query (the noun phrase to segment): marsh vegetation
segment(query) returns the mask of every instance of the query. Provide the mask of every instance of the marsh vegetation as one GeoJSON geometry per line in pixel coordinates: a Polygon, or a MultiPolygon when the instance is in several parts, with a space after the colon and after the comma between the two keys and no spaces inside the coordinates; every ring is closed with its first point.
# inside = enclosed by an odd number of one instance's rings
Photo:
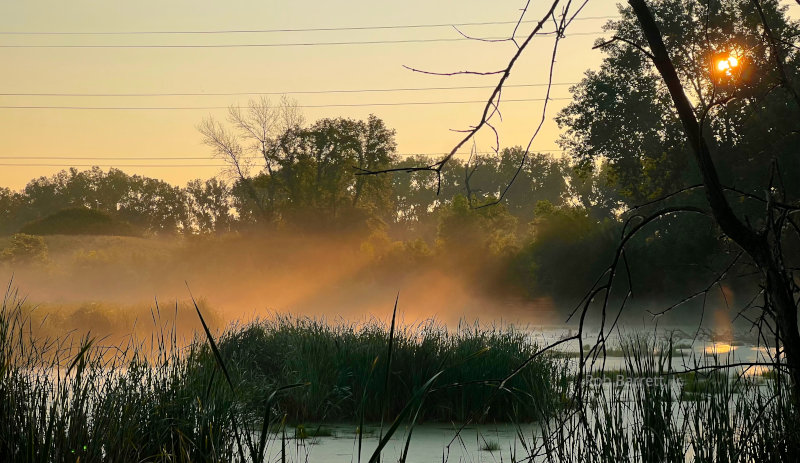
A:
{"type": "Polygon", "coordinates": [[[670,354],[669,341],[648,336],[624,337],[621,342],[622,366],[599,375],[588,365],[583,372],[575,360],[541,352],[528,331],[467,325],[450,331],[432,322],[414,326],[392,326],[373,321],[359,324],[333,323],[306,318],[283,317],[230,327],[216,337],[209,332],[184,344],[155,307],[152,318],[161,329],[156,335],[111,349],[88,337],[33,337],[30,318],[12,294],[6,295],[0,316],[0,407],[5,418],[1,425],[0,456],[5,461],[137,462],[142,461],[299,461],[351,461],[406,457],[408,461],[442,461],[444,447],[455,456],[481,450],[512,461],[681,461],[790,461],[800,442],[787,377],[779,368],[752,373],[728,368],[716,357],[696,356],[689,371],[670,354]]]}
{"type": "Polygon", "coordinates": [[[546,12],[523,10],[508,42],[517,45],[488,98],[480,118],[441,159],[398,153],[394,130],[373,114],[361,120],[328,116],[309,123],[288,97],[276,105],[264,98],[229,107],[226,120],[206,118],[197,127],[203,142],[226,168],[227,179],[192,180],[184,187],[114,169],[68,170],[32,180],[21,190],[0,189],[0,280],[11,281],[0,314],[0,462],[145,462],[458,461],[477,458],[516,462],[792,462],[800,455],[800,331],[796,314],[800,303],[800,193],[798,68],[800,27],[775,0],[633,0],[603,27],[613,38],[595,42],[605,59],[570,89],[574,98],[556,115],[564,157],[530,150],[546,118],[558,46],[585,3],[553,0],[546,12]],[[544,35],[554,46],[540,121],[527,146],[501,146],[496,125],[508,76],[530,43],[544,35]],[[494,325],[458,321],[462,318],[568,324],[558,337],[499,322],[494,325]],[[496,143],[490,153],[477,152],[475,135],[489,128],[496,143]],[[387,297],[402,289],[402,303],[384,320],[387,297]],[[693,334],[664,329],[676,321],[693,334]],[[454,157],[472,141],[468,160],[454,157]],[[183,300],[158,300],[163,295],[188,294],[183,300]],[[33,299],[17,298],[16,283],[33,299]],[[525,24],[527,40],[516,39],[525,24]]]}

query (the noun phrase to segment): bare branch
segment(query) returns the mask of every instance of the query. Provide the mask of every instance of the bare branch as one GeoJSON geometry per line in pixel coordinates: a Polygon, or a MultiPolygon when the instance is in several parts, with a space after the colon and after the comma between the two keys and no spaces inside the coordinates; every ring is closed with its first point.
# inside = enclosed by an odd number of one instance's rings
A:
{"type": "MultiPolygon", "coordinates": [[[[547,12],[535,26],[523,42],[509,61],[509,65],[503,70],[491,74],[503,74],[486,102],[479,123],[474,126],[461,141],[457,143],[445,157],[437,163],[431,166],[426,166],[417,170],[435,170],[439,179],[441,179],[441,170],[444,165],[451,160],[458,150],[485,126],[488,121],[496,100],[501,92],[504,85],[519,58],[527,47],[533,40],[536,35],[540,33],[546,21],[553,13],[561,0],[553,0],[547,12]]],[[[393,170],[368,171],[362,170],[358,175],[378,174],[390,172],[393,170]]],[[[441,190],[440,183],[437,187],[437,195],[441,190]]],[[[548,87],[548,99],[551,86],[551,83],[548,87]]],[[[557,42],[561,34],[557,34],[557,42]]],[[[552,78],[552,62],[551,64],[551,80],[552,78]]],[[[440,75],[454,75],[445,73],[440,75]]],[[[547,99],[545,99],[545,108],[547,103],[547,99]]]]}
{"type": "Polygon", "coordinates": [[[695,184],[678,190],[653,200],[633,206],[628,212],[632,212],[653,204],[659,203],[676,196],[686,192],[694,190],[704,186],[701,184],[695,184]]]}
{"type": "Polygon", "coordinates": [[[611,39],[598,43],[592,47],[592,50],[606,47],[613,44],[618,41],[623,42],[635,48],[652,60],[655,58],[650,52],[634,42],[630,40],[620,36],[614,35],[611,39]]]}
{"type": "Polygon", "coordinates": [[[699,296],[706,294],[711,291],[711,289],[725,279],[728,273],[738,261],[744,252],[740,251],[723,271],[718,274],[708,286],[701,290],[684,298],[668,307],[657,312],[647,310],[647,312],[655,318],[659,317],[684,304],[699,296]]]}
{"type": "Polygon", "coordinates": [[[415,68],[405,65],[403,67],[411,71],[424,74],[440,76],[468,75],[473,75],[484,76],[501,74],[505,72],[505,70],[489,71],[484,72],[476,71],[470,71],[466,70],[462,71],[446,72],[436,72],[423,70],[415,68]]]}

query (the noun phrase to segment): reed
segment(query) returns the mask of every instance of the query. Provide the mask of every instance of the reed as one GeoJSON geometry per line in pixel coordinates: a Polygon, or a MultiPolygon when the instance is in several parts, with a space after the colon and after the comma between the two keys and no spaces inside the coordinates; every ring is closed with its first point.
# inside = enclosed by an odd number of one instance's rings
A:
{"type": "Polygon", "coordinates": [[[0,461],[29,462],[75,461],[86,462],[175,462],[264,461],[277,451],[286,457],[286,435],[318,438],[327,435],[322,421],[343,421],[363,425],[387,419],[371,461],[378,461],[383,447],[403,429],[408,449],[414,424],[426,420],[500,420],[541,418],[554,407],[553,360],[543,356],[507,385],[507,392],[498,392],[497,380],[538,349],[519,331],[462,326],[452,334],[434,322],[410,327],[387,327],[377,322],[330,325],[320,320],[283,317],[228,329],[216,340],[196,306],[205,334],[187,343],[180,342],[176,331],[163,322],[159,306],[151,313],[156,326],[163,327],[144,341],[129,340],[125,345],[107,349],[90,336],[41,337],[35,334],[30,310],[9,290],[5,295],[0,316],[0,450],[0,461]]]}
{"type": "Polygon", "coordinates": [[[539,349],[525,332],[508,328],[461,325],[453,333],[434,321],[397,329],[392,340],[391,365],[387,372],[386,348],[390,343],[390,328],[378,322],[329,324],[323,320],[286,316],[280,316],[228,331],[218,342],[224,362],[235,365],[233,374],[246,390],[267,390],[285,383],[306,383],[305,387],[299,388],[281,399],[278,406],[291,422],[351,421],[354,417],[353,410],[361,409],[367,422],[380,422],[383,409],[390,416],[397,415],[418,389],[436,374],[440,374],[419,417],[420,421],[536,421],[549,412],[548,407],[555,402],[556,390],[561,380],[559,362],[548,356],[542,356],[509,381],[504,392],[497,394],[497,386],[510,372],[539,349]]]}
{"type": "Polygon", "coordinates": [[[797,427],[798,409],[791,398],[787,374],[773,370],[768,376],[746,374],[740,369],[728,367],[716,358],[700,357],[687,366],[673,364],[668,341],[655,341],[651,338],[636,336],[622,341],[625,358],[624,367],[610,374],[586,371],[584,387],[575,407],[560,409],[553,418],[545,422],[536,436],[531,436],[526,455],[517,459],[529,458],[546,462],[791,462],[800,454],[800,431],[797,427]]]}
{"type": "Polygon", "coordinates": [[[799,415],[782,369],[751,375],[725,367],[718,357],[699,356],[685,373],[674,362],[672,343],[641,336],[621,340],[622,366],[611,371],[575,371],[575,361],[541,354],[500,388],[500,381],[539,349],[525,332],[504,328],[462,324],[453,332],[432,321],[412,326],[376,322],[348,323],[284,316],[230,328],[215,339],[198,306],[194,305],[204,333],[185,344],[162,320],[159,306],[152,311],[153,322],[163,328],[144,341],[131,340],[125,345],[107,349],[90,336],[38,337],[26,307],[9,289],[3,299],[0,328],[0,462],[257,462],[292,459],[289,449],[332,436],[326,422],[350,422],[356,430],[353,460],[378,462],[389,441],[403,435],[402,460],[413,443],[415,425],[423,421],[502,422],[517,425],[517,446],[488,440],[478,448],[492,453],[514,449],[510,461],[573,462],[791,462],[800,454],[799,415]],[[365,424],[373,428],[368,437],[378,441],[372,455],[361,455],[365,424]]]}

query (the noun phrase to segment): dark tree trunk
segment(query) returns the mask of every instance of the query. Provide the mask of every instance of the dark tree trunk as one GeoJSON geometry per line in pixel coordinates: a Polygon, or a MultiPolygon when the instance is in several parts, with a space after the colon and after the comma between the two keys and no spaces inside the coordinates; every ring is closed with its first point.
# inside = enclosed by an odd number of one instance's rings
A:
{"type": "MultiPolygon", "coordinates": [[[[654,18],[644,0],[628,0],[636,15],[650,48],[654,63],[668,88],[702,176],[706,196],[714,217],[723,232],[749,254],[760,270],[768,301],[773,311],[777,329],[782,340],[785,358],[791,376],[795,399],[800,399],[800,334],[797,323],[797,311],[789,279],[776,246],[770,242],[767,235],[753,230],[736,216],[726,198],[706,142],[702,135],[699,124],[664,44],[662,37],[654,18]]],[[[780,240],[780,230],[776,230],[774,240],[780,240]]]]}

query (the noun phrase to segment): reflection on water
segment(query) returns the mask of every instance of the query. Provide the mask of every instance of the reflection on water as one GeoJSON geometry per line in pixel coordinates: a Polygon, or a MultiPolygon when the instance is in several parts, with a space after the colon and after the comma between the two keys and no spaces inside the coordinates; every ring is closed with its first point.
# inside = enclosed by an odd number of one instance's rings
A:
{"type": "Polygon", "coordinates": [[[713,355],[726,354],[737,349],[738,347],[725,342],[714,342],[707,346],[706,346],[704,350],[707,355],[713,355]]]}
{"type": "Polygon", "coordinates": [[[754,377],[767,376],[772,370],[772,368],[764,365],[753,365],[746,368],[743,372],[744,376],[754,377]]]}
{"type": "MultiPolygon", "coordinates": [[[[523,424],[518,426],[507,424],[472,426],[462,427],[450,424],[418,424],[414,428],[407,452],[406,463],[479,462],[522,461],[527,454],[525,449],[539,432],[536,424],[523,424]]],[[[357,461],[368,461],[377,446],[380,433],[379,429],[367,427],[361,445],[360,459],[358,438],[351,425],[330,425],[327,429],[330,436],[307,439],[291,439],[282,444],[280,436],[275,434],[267,450],[269,461],[279,461],[284,458],[290,462],[336,462],[349,463],[357,461]]],[[[406,440],[410,429],[403,426],[389,441],[382,454],[382,461],[398,461],[406,450],[406,440]]]]}

